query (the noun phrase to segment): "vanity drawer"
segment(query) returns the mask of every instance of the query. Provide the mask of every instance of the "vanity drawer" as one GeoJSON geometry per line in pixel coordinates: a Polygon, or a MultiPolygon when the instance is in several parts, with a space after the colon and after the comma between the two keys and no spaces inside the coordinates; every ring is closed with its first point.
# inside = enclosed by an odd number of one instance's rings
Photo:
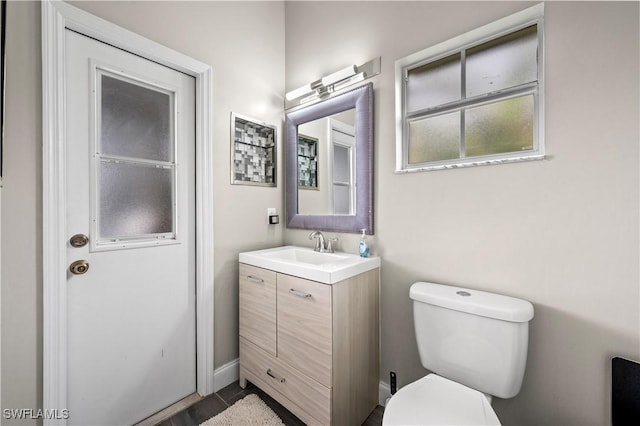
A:
{"type": "Polygon", "coordinates": [[[277,327],[278,339],[278,358],[327,387],[332,387],[331,377],[332,355],[332,286],[283,274],[277,274],[277,285],[278,323],[277,327]]]}
{"type": "Polygon", "coordinates": [[[241,367],[290,400],[320,424],[328,426],[331,422],[331,390],[298,372],[278,359],[270,355],[251,343],[240,337],[240,363],[241,367]]]}
{"type": "Polygon", "coordinates": [[[276,356],[276,272],[240,263],[239,292],[239,335],[252,342],[272,355],[276,356]]]}

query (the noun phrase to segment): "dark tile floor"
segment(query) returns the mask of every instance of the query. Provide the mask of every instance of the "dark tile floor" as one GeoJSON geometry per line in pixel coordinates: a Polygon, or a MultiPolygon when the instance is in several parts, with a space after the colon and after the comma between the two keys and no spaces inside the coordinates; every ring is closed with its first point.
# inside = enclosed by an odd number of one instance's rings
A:
{"type": "MultiPolygon", "coordinates": [[[[235,382],[230,385],[215,393],[199,401],[190,407],[176,414],[170,418],[159,424],[159,426],[191,426],[198,425],[208,419],[223,411],[237,401],[250,394],[257,394],[282,420],[285,425],[290,426],[302,426],[304,423],[273,399],[257,387],[249,383],[245,390],[240,387],[238,382],[235,382]]],[[[381,405],[377,407],[366,420],[362,426],[381,426],[382,420],[384,409],[381,405]]]]}

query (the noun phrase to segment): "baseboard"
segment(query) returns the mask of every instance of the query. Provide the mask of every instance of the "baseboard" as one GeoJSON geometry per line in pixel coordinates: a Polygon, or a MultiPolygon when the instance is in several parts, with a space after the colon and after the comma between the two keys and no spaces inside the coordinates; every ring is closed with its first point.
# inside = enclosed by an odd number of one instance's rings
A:
{"type": "Polygon", "coordinates": [[[391,398],[390,386],[386,383],[382,381],[380,381],[379,386],[379,405],[383,406],[383,408],[386,404],[387,399],[391,398]]]}
{"type": "Polygon", "coordinates": [[[233,383],[239,379],[239,358],[232,361],[214,370],[214,393],[233,383]]]}

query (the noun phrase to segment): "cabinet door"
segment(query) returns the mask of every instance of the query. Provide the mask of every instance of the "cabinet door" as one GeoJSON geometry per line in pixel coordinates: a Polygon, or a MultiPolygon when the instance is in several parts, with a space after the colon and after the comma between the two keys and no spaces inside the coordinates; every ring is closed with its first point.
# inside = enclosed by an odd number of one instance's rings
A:
{"type": "Polygon", "coordinates": [[[332,337],[332,317],[331,286],[278,273],[277,284],[278,324],[278,358],[329,388],[331,387],[332,337]]]}
{"type": "Polygon", "coordinates": [[[239,295],[239,335],[276,357],[276,273],[271,271],[240,263],[239,295]]]}
{"type": "Polygon", "coordinates": [[[282,403],[305,423],[312,425],[331,425],[331,390],[305,375],[299,372],[278,358],[270,356],[242,338],[240,338],[240,348],[241,368],[248,379],[282,403]],[[279,395],[286,397],[284,401],[280,399],[279,395]],[[292,408],[287,402],[295,404],[292,408]]]}

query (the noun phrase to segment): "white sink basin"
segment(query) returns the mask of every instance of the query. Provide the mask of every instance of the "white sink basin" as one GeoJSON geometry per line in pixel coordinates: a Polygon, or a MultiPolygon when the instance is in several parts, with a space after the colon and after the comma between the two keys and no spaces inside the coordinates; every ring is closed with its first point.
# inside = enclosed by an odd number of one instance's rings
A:
{"type": "Polygon", "coordinates": [[[380,266],[380,259],[377,257],[363,258],[357,255],[346,253],[319,253],[310,248],[291,246],[284,246],[276,248],[240,253],[239,258],[240,262],[263,268],[328,284],[332,284],[362,273],[380,266]]]}
{"type": "Polygon", "coordinates": [[[296,262],[317,265],[323,265],[332,263],[346,259],[348,259],[348,256],[334,253],[322,253],[313,251],[309,249],[292,246],[287,246],[276,250],[274,250],[263,254],[264,256],[285,261],[296,262]]]}

